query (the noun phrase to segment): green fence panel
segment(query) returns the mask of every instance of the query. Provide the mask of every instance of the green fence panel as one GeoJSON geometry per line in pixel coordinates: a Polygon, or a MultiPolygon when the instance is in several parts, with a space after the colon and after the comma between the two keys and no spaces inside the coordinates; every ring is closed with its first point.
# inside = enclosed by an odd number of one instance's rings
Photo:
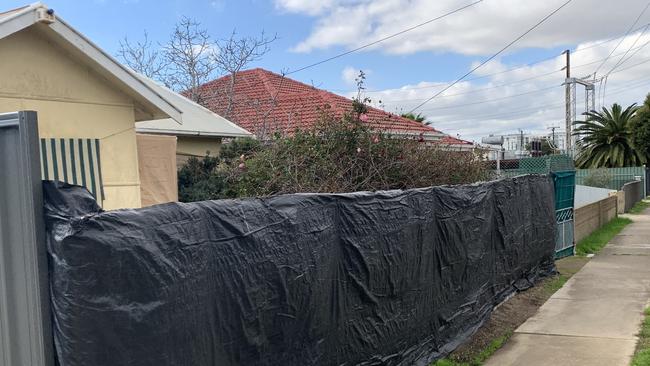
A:
{"type": "Polygon", "coordinates": [[[560,258],[574,254],[574,223],[573,219],[574,209],[575,181],[575,171],[560,171],[551,173],[554,181],[555,195],[556,219],[557,228],[556,237],[556,258],[560,258]]]}
{"type": "Polygon", "coordinates": [[[622,186],[626,183],[637,180],[641,180],[644,181],[644,187],[646,178],[645,167],[624,167],[622,168],[611,168],[589,169],[580,169],[576,170],[576,184],[595,187],[612,189],[613,190],[621,190],[622,186]]]}

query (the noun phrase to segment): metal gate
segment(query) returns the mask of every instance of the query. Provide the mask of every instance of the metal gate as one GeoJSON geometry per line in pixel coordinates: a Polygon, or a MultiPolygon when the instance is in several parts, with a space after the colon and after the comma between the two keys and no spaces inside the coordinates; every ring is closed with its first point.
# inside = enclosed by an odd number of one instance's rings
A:
{"type": "Polygon", "coordinates": [[[0,115],[0,366],[54,366],[47,272],[47,261],[44,234],[42,191],[36,112],[18,112],[0,115]]]}
{"type": "Polygon", "coordinates": [[[574,236],[574,206],[575,184],[575,171],[559,171],[557,172],[550,172],[554,182],[555,197],[556,221],[557,225],[555,258],[560,258],[573,255],[575,251],[574,236]]]}

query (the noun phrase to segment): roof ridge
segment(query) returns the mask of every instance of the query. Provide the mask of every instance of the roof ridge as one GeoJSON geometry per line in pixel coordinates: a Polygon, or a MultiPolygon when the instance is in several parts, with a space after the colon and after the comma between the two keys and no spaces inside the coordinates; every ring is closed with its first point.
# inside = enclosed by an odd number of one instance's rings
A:
{"type": "MultiPolygon", "coordinates": [[[[352,98],[323,89],[319,88],[260,67],[256,67],[238,72],[242,77],[238,78],[241,89],[236,94],[242,93],[242,96],[251,96],[267,98],[277,96],[277,112],[271,112],[269,118],[285,119],[279,114],[285,115],[291,111],[307,115],[314,111],[307,110],[315,105],[330,106],[336,114],[348,112],[353,102],[352,98]],[[298,104],[308,106],[305,110],[300,109],[298,104]]],[[[394,112],[386,111],[374,106],[367,106],[369,115],[369,123],[383,126],[384,129],[414,132],[442,137],[444,133],[430,126],[404,117],[394,112]]],[[[236,122],[241,123],[246,128],[256,117],[247,116],[246,107],[241,107],[241,118],[236,117],[236,122]]],[[[226,81],[227,75],[205,83],[200,87],[210,89],[219,87],[226,81]]],[[[210,109],[219,110],[219,100],[213,100],[210,109]]]]}
{"type": "MultiPolygon", "coordinates": [[[[270,75],[276,77],[284,78],[295,84],[301,85],[319,92],[320,97],[331,104],[335,101],[343,102],[347,102],[353,99],[335,93],[328,90],[317,88],[316,87],[294,79],[288,78],[284,75],[278,74],[263,68],[258,67],[250,70],[258,71],[262,73],[267,77],[270,75]]],[[[366,106],[370,109],[376,112],[384,114],[388,116],[388,118],[394,117],[399,121],[411,124],[418,123],[418,122],[406,118],[394,113],[382,110],[372,106],[366,106]]],[[[422,124],[424,127],[429,129],[433,132],[443,133],[442,132],[430,126],[422,124]]]]}
{"type": "Polygon", "coordinates": [[[275,76],[276,74],[269,72],[268,71],[261,68],[254,68],[256,69],[252,69],[258,77],[262,79],[262,82],[266,90],[269,94],[269,95],[273,96],[277,95],[278,91],[278,90],[272,83],[269,77],[269,73],[271,76],[275,76]]]}

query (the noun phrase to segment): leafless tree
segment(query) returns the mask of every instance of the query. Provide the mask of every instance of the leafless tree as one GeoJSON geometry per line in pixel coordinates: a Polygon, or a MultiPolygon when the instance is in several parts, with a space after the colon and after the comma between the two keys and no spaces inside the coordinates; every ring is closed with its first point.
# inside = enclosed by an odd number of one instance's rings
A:
{"type": "Polygon", "coordinates": [[[260,60],[264,55],[270,51],[270,44],[277,39],[277,35],[270,37],[266,36],[263,30],[259,37],[238,37],[234,29],[229,38],[217,42],[218,51],[215,55],[215,63],[224,75],[229,75],[229,82],[224,93],[226,97],[227,103],[224,114],[227,119],[231,114],[234,102],[234,89],[237,73],[253,62],[260,60]]]}
{"type": "Polygon", "coordinates": [[[200,86],[216,77],[219,66],[215,61],[218,51],[207,30],[201,27],[200,23],[184,16],[176,25],[169,41],[161,47],[163,56],[168,66],[165,71],[164,81],[167,86],[177,91],[183,91],[191,99],[199,103],[203,102],[199,90],[200,86]]]}
{"type": "Polygon", "coordinates": [[[149,40],[148,33],[144,31],[143,41],[132,42],[126,37],[120,41],[120,47],[117,54],[129,67],[135,71],[152,79],[161,80],[163,71],[166,66],[158,50],[153,47],[153,43],[149,40]]]}
{"type": "Polygon", "coordinates": [[[233,93],[237,73],[261,58],[270,51],[270,44],[277,39],[276,35],[269,37],[263,31],[259,37],[239,37],[234,30],[228,38],[215,42],[204,27],[197,21],[184,16],[176,25],[167,43],[158,44],[158,48],[149,40],[146,31],[144,41],[134,43],[125,38],[120,44],[118,55],[126,64],[136,71],[163,83],[175,91],[182,92],[189,98],[203,105],[209,99],[215,97],[224,97],[226,101],[225,114],[228,118],[235,102],[233,93]],[[230,81],[224,90],[215,90],[209,91],[202,90],[201,85],[222,75],[229,75],[230,81]]]}

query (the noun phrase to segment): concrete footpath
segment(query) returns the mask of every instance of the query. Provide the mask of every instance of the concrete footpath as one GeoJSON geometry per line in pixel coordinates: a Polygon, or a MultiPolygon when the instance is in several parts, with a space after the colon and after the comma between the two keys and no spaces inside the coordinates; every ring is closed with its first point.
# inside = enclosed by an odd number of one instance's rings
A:
{"type": "Polygon", "coordinates": [[[633,221],[598,254],[593,258],[539,309],[537,313],[518,328],[510,340],[484,364],[490,366],[523,365],[527,366],[550,365],[629,366],[637,341],[637,336],[643,317],[643,312],[650,298],[650,208],[642,214],[629,216],[633,221]]]}

